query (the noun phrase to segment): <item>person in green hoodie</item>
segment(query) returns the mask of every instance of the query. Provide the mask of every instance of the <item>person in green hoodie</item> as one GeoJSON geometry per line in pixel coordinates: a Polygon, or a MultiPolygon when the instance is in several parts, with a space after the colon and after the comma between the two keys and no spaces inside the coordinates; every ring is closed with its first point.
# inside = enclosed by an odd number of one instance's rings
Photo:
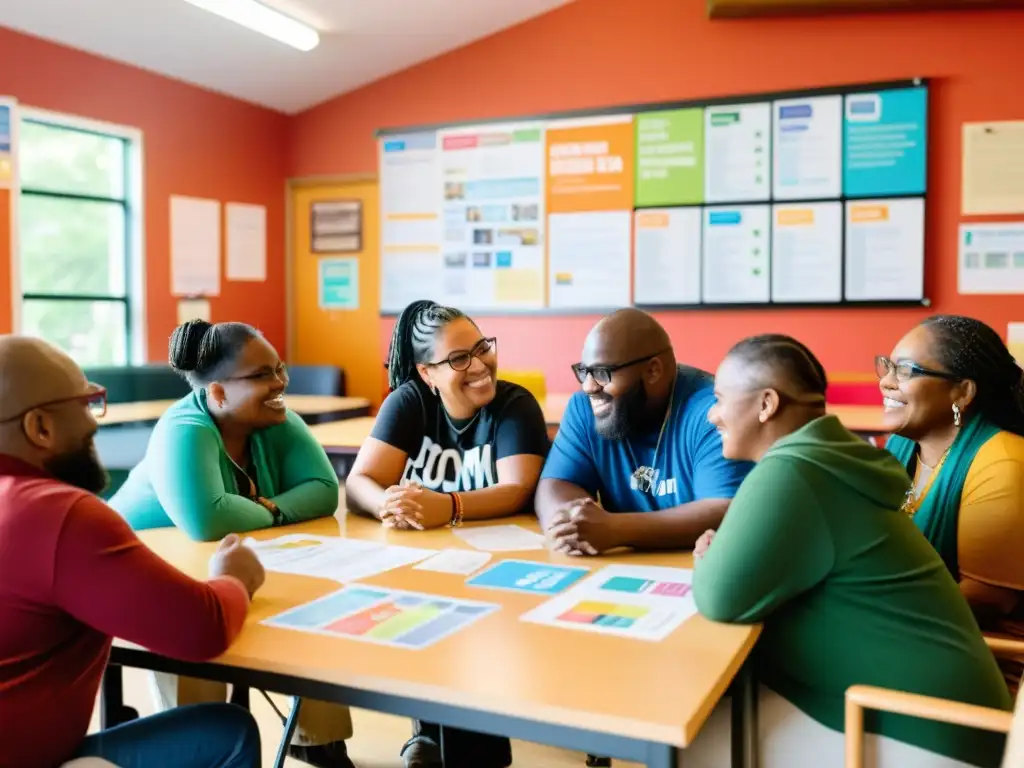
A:
{"type": "MultiPolygon", "coordinates": [[[[193,540],[208,541],[239,533],[334,515],[339,505],[339,482],[328,457],[301,418],[286,408],[284,394],[288,381],[287,371],[273,346],[254,328],[244,323],[218,323],[195,320],[180,325],[171,336],[169,348],[170,365],[188,381],[194,391],[167,410],[155,426],[144,458],[109,502],[135,530],[176,526],[193,540]]],[[[352,768],[345,742],[352,734],[351,715],[346,707],[311,701],[300,708],[299,727],[289,752],[293,757],[321,768],[352,768]]],[[[159,708],[226,699],[226,685],[154,672],[153,677],[159,708]]]]}
{"type": "MultiPolygon", "coordinates": [[[[699,612],[713,621],[765,625],[755,652],[755,667],[760,683],[759,743],[763,768],[815,768],[843,765],[844,693],[852,685],[865,684],[1007,710],[1012,706],[1006,686],[968,606],[938,554],[900,508],[910,484],[906,472],[895,458],[852,435],[825,407],[827,379],[819,360],[803,345],[788,336],[764,335],[744,340],[731,350],[718,369],[709,420],[721,431],[725,457],[758,462],[742,484],[717,532],[704,534],[695,551],[694,596],[699,612]]],[[[889,714],[875,714],[866,723],[876,768],[951,768],[955,766],[998,766],[1006,739],[1001,735],[889,714]]],[[[699,768],[727,765],[728,739],[720,743],[712,722],[687,755],[687,765],[699,768]]]]}

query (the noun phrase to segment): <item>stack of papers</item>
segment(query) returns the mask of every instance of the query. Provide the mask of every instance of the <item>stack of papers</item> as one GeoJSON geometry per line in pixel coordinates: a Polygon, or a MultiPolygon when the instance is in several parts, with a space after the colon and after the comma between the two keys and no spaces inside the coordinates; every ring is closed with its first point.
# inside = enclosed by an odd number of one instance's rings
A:
{"type": "Polygon", "coordinates": [[[263,542],[248,538],[244,543],[254,550],[266,570],[333,580],[342,583],[359,580],[421,561],[435,554],[437,550],[388,545],[368,541],[300,534],[292,534],[263,542]]]}

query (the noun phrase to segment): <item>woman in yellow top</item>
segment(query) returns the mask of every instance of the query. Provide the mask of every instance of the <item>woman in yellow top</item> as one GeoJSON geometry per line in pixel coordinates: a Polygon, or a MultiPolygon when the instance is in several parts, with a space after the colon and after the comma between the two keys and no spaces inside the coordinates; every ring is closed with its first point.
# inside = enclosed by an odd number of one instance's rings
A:
{"type": "MultiPolygon", "coordinates": [[[[897,345],[890,356],[876,359],[888,430],[894,433],[885,446],[907,469],[913,483],[903,507],[934,546],[959,584],[983,631],[1024,637],[1024,373],[994,329],[975,319],[957,316],[932,316],[911,331],[897,345]]],[[[1021,663],[1003,664],[1011,690],[1020,683],[1021,663]]]]}

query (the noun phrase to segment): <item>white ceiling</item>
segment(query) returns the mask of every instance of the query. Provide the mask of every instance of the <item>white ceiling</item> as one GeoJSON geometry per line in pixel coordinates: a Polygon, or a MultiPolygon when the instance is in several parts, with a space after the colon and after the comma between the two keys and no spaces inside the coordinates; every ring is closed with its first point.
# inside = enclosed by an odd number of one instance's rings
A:
{"type": "Polygon", "coordinates": [[[287,113],[296,113],[328,99],[511,26],[565,4],[572,0],[263,0],[268,4],[316,27],[321,32],[321,45],[304,54],[180,0],[0,0],[0,25],[159,73],[287,113]]]}

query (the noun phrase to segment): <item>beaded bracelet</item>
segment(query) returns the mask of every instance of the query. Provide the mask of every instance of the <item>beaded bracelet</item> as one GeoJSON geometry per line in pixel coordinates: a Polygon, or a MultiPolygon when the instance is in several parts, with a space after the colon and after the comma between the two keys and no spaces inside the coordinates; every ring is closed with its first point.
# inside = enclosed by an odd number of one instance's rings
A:
{"type": "Polygon", "coordinates": [[[450,527],[457,527],[462,525],[464,513],[463,504],[460,494],[453,492],[448,495],[450,495],[452,499],[452,515],[449,524],[450,527]]]}

